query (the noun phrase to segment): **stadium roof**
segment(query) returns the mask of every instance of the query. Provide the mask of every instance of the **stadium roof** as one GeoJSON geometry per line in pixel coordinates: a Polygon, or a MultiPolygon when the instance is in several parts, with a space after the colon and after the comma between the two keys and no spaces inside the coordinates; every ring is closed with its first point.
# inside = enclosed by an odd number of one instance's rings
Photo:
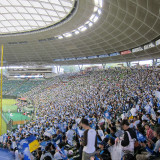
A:
{"type": "Polygon", "coordinates": [[[160,41],[158,41],[160,34],[160,0],[139,0],[135,1],[131,0],[41,0],[38,2],[34,0],[16,0],[12,2],[11,0],[4,0],[0,2],[0,44],[4,44],[4,61],[8,64],[41,63],[43,64],[50,63],[63,65],[64,64],[78,64],[101,63],[119,62],[151,59],[160,58],[160,41]]]}
{"type": "Polygon", "coordinates": [[[14,33],[28,31],[34,30],[46,27],[54,24],[61,21],[65,17],[70,13],[74,6],[74,1],[72,0],[66,0],[68,1],[62,0],[49,0],[51,1],[45,0],[40,1],[30,0],[16,0],[12,1],[6,0],[4,0],[0,2],[0,14],[1,12],[0,19],[1,23],[0,28],[0,32],[1,34],[14,33]]]}

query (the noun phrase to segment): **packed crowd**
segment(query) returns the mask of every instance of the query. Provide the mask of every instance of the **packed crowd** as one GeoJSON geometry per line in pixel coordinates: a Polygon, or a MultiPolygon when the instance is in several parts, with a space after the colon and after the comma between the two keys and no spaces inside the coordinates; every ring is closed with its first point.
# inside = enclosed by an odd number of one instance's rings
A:
{"type": "Polygon", "coordinates": [[[92,159],[109,160],[129,160],[160,159],[159,154],[160,156],[160,74],[155,68],[135,69],[130,68],[126,69],[117,69],[119,68],[100,71],[94,71],[77,73],[58,76],[34,88],[22,96],[24,96],[34,102],[36,110],[36,115],[34,120],[25,125],[20,127],[13,131],[9,132],[1,137],[0,141],[2,146],[14,152],[17,160],[25,159],[25,154],[19,147],[19,143],[23,140],[31,136],[35,136],[41,146],[28,155],[29,159],[45,160],[76,159],[88,160],[92,159]]]}

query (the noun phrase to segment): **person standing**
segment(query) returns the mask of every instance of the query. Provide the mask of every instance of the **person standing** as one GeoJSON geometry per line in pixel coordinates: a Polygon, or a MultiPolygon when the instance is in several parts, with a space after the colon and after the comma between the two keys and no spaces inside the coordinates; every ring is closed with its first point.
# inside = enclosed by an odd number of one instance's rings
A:
{"type": "Polygon", "coordinates": [[[66,139],[68,144],[72,146],[73,144],[74,131],[72,130],[72,126],[70,124],[68,127],[68,131],[66,133],[66,139]]]}
{"type": "Polygon", "coordinates": [[[137,116],[137,110],[135,106],[133,106],[133,107],[130,111],[133,117],[136,116],[137,116]]]}
{"type": "Polygon", "coordinates": [[[122,149],[124,154],[130,154],[134,155],[134,144],[137,139],[136,133],[133,129],[129,127],[129,124],[127,120],[123,120],[121,123],[121,125],[124,131],[124,137],[122,141],[121,142],[121,146],[124,148],[122,149]]]}
{"type": "Polygon", "coordinates": [[[95,155],[95,153],[97,145],[97,138],[96,131],[90,127],[87,119],[82,119],[80,123],[81,126],[85,129],[83,139],[81,143],[81,144],[83,147],[82,160],[89,160],[90,158],[91,157],[95,155]]]}

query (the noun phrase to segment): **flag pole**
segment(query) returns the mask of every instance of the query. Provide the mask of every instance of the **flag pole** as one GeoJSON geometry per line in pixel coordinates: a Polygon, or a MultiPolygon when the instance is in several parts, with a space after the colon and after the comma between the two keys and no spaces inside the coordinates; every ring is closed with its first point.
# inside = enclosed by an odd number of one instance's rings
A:
{"type": "Polygon", "coordinates": [[[0,135],[2,135],[2,97],[3,99],[2,94],[2,88],[3,74],[3,68],[2,70],[3,64],[3,44],[1,47],[1,103],[0,107],[1,111],[1,116],[0,114],[1,118],[0,129],[0,135]]]}

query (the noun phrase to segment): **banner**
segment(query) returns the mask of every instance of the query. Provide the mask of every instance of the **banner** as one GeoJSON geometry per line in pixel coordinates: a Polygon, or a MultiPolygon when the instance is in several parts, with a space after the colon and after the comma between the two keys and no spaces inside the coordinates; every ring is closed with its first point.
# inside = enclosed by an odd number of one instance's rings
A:
{"type": "Polygon", "coordinates": [[[130,54],[132,52],[129,50],[125,50],[127,51],[122,51],[121,54],[122,55],[130,54]]]}
{"type": "Polygon", "coordinates": [[[39,140],[35,140],[29,144],[30,153],[31,152],[32,152],[39,148],[40,146],[39,142],[37,141],[39,140]]]}
{"type": "Polygon", "coordinates": [[[24,139],[23,139],[19,142],[18,147],[19,151],[24,154],[27,153],[27,155],[29,155],[28,151],[28,149],[30,153],[39,148],[40,146],[39,142],[37,141],[35,136],[31,136],[29,137],[28,137],[24,139]]]}

